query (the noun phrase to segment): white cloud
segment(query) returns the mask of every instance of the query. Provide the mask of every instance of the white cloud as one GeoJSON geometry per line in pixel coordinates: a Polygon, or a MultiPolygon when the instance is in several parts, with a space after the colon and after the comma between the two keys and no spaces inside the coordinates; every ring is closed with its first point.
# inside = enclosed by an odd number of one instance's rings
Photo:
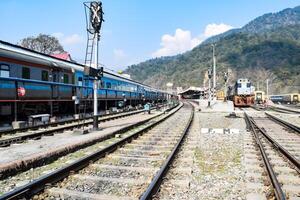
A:
{"type": "Polygon", "coordinates": [[[205,29],[204,34],[204,35],[206,38],[216,35],[220,34],[229,30],[235,27],[222,23],[220,24],[211,23],[213,24],[208,24],[205,29]]]}
{"type": "Polygon", "coordinates": [[[58,32],[57,33],[53,33],[52,36],[56,37],[64,47],[65,44],[66,46],[71,45],[75,45],[81,43],[82,43],[83,40],[81,36],[77,34],[67,35],[62,34],[64,33],[58,32]]]}
{"type": "Polygon", "coordinates": [[[214,24],[208,24],[205,28],[204,32],[203,33],[196,37],[192,37],[191,31],[188,30],[176,29],[175,34],[173,35],[166,34],[161,37],[161,48],[156,51],[152,53],[152,57],[170,56],[185,52],[192,49],[193,48],[198,45],[202,42],[209,37],[222,33],[234,27],[221,23],[222,24],[217,24],[213,23],[214,24]]]}
{"type": "Polygon", "coordinates": [[[168,56],[173,55],[184,52],[191,49],[197,45],[200,44],[201,40],[197,38],[192,38],[191,33],[190,31],[186,31],[179,28],[180,29],[176,29],[175,34],[174,36],[167,34],[163,35],[161,39],[161,45],[162,47],[152,54],[153,57],[168,56]]]}

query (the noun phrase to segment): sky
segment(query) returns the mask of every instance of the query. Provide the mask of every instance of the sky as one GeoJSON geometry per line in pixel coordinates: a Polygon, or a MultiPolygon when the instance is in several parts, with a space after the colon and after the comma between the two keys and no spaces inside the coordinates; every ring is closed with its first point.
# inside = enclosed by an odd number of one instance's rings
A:
{"type": "MultiPolygon", "coordinates": [[[[232,28],[238,28],[243,26],[255,18],[266,13],[273,12],[277,12],[283,9],[300,5],[300,0],[179,0],[102,0],[105,20],[101,32],[101,39],[99,49],[99,62],[108,68],[116,71],[125,69],[129,65],[138,63],[156,57],[175,55],[190,50],[209,37],[224,32],[232,28]]],[[[30,36],[36,36],[40,33],[47,34],[57,37],[65,50],[71,54],[72,58],[79,62],[84,62],[87,35],[83,0],[0,0],[0,40],[16,44],[23,38],[30,36]]]]}

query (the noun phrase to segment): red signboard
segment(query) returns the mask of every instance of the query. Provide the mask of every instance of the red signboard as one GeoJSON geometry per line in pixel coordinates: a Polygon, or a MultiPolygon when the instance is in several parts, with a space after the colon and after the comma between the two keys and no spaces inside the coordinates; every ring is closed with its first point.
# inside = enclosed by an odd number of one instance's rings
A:
{"type": "Polygon", "coordinates": [[[19,87],[17,90],[19,98],[20,97],[21,97],[25,96],[26,92],[26,91],[24,87],[19,87]]]}

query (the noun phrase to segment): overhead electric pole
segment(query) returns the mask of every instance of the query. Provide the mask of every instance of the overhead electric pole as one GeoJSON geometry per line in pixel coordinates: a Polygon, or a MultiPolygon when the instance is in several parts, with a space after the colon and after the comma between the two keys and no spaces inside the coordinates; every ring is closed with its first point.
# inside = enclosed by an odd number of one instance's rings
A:
{"type": "Polygon", "coordinates": [[[267,79],[266,82],[266,87],[267,99],[269,99],[269,79],[267,79]]]}
{"type": "Polygon", "coordinates": [[[213,47],[212,51],[213,55],[213,94],[215,94],[216,86],[216,64],[215,49],[215,44],[212,44],[212,49],[213,47]]]}
{"type": "Polygon", "coordinates": [[[228,101],[227,100],[227,87],[228,75],[228,71],[226,72],[224,72],[224,102],[228,101]]]}
{"type": "Polygon", "coordinates": [[[208,106],[210,109],[211,105],[211,80],[212,72],[210,71],[212,71],[210,67],[208,70],[208,76],[209,80],[208,85],[208,106]]]}

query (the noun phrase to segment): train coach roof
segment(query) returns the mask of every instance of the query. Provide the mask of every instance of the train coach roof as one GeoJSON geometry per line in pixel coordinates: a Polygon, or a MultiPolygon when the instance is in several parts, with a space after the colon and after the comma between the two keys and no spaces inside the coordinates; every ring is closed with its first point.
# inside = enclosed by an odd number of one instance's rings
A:
{"type": "MultiPolygon", "coordinates": [[[[77,70],[82,71],[85,65],[78,63],[66,60],[51,56],[47,54],[42,53],[13,44],[0,40],[0,54],[4,55],[11,58],[18,59],[26,60],[26,61],[45,65],[53,67],[61,67],[67,69],[73,69],[77,70]]],[[[115,73],[104,70],[104,73],[109,74],[128,81],[133,82],[140,85],[151,88],[150,86],[141,83],[127,78],[119,75],[115,73]]],[[[156,91],[161,91],[156,89],[152,88],[156,91]]]]}
{"type": "Polygon", "coordinates": [[[72,67],[78,70],[82,70],[83,65],[69,61],[61,59],[42,53],[29,49],[0,40],[0,53],[8,57],[11,57],[16,59],[20,59],[20,58],[27,61],[35,63],[42,64],[49,66],[56,67],[61,67],[69,69],[72,67]]]}

